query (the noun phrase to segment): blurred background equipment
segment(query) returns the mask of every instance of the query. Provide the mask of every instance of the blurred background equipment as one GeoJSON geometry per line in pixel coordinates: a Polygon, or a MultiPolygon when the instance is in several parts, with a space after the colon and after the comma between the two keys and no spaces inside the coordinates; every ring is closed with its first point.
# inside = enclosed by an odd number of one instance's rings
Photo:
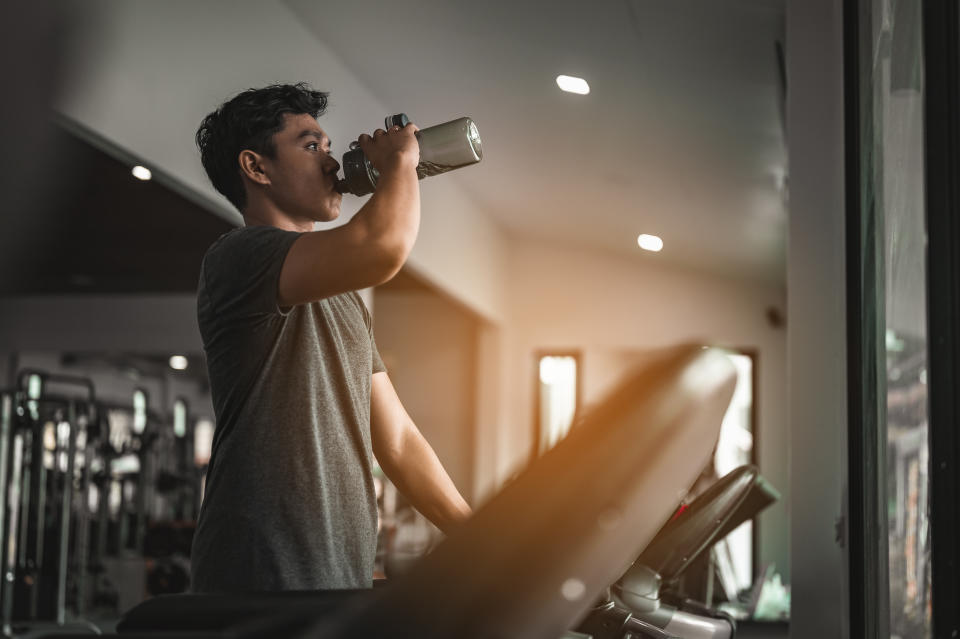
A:
{"type": "Polygon", "coordinates": [[[138,387],[127,406],[98,399],[92,379],[25,368],[17,376],[17,386],[2,394],[2,428],[0,432],[0,500],[4,577],[1,595],[4,628],[47,622],[62,626],[74,620],[111,619],[149,594],[183,591],[188,585],[190,540],[200,501],[199,491],[203,469],[195,466],[189,414],[182,400],[176,400],[172,413],[163,415],[151,409],[147,393],[138,387]]]}

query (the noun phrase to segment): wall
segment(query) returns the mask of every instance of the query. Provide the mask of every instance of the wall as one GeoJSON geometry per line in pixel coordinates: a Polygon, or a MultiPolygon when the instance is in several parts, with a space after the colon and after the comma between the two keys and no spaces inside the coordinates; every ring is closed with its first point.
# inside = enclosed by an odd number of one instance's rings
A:
{"type": "Polygon", "coordinates": [[[655,257],[631,259],[525,240],[512,243],[509,262],[510,284],[508,293],[510,317],[506,325],[505,400],[508,417],[501,427],[497,460],[500,479],[524,462],[532,441],[534,350],[549,348],[582,350],[584,400],[588,403],[598,400],[623,371],[641,357],[643,351],[689,341],[758,350],[758,413],[759,461],[762,473],[781,491],[784,499],[761,515],[761,563],[774,562],[782,575],[789,579],[786,518],[790,497],[787,467],[785,418],[786,414],[785,332],[769,326],[764,313],[771,305],[783,311],[785,291],[775,286],[740,281],[658,266],[655,257]]]}
{"type": "Polygon", "coordinates": [[[842,6],[841,0],[795,0],[787,3],[787,57],[788,98],[787,111],[791,199],[788,239],[788,418],[791,504],[790,517],[790,555],[792,563],[792,637],[847,637],[847,573],[844,554],[837,542],[837,525],[843,513],[846,484],[846,327],[845,300],[842,6]]]}
{"type": "Polygon", "coordinates": [[[0,317],[0,351],[73,350],[102,351],[142,351],[147,348],[154,352],[182,353],[201,352],[202,343],[196,321],[196,297],[191,294],[177,295],[121,295],[49,296],[2,298],[0,317]]]}
{"type": "MultiPolygon", "coordinates": [[[[237,224],[240,218],[227,201],[213,190],[204,174],[194,142],[194,134],[202,118],[225,99],[246,88],[277,82],[305,81],[331,93],[329,112],[320,121],[340,153],[362,132],[374,129],[388,111],[347,69],[335,54],[304,27],[285,4],[277,1],[215,3],[169,0],[161,3],[144,0],[86,0],[70,3],[76,28],[66,55],[72,63],[58,111],[141,159],[154,171],[237,224]]],[[[457,188],[455,175],[426,183],[422,190],[423,217],[420,238],[409,261],[416,270],[447,293],[489,319],[502,317],[502,232],[457,188]]],[[[342,222],[352,216],[363,202],[349,195],[344,201],[342,222]]]]}
{"type": "Polygon", "coordinates": [[[477,318],[438,294],[431,292],[392,292],[375,291],[376,316],[375,325],[377,345],[393,384],[408,413],[431,445],[453,481],[465,498],[470,500],[473,493],[474,414],[477,360],[476,356],[477,318]]]}
{"type": "Polygon", "coordinates": [[[508,354],[504,326],[481,321],[477,328],[476,352],[477,356],[476,400],[474,417],[473,492],[475,503],[496,492],[503,475],[499,469],[499,462],[502,434],[508,432],[508,426],[511,422],[505,400],[508,393],[507,378],[504,372],[508,354]]]}
{"type": "MultiPolygon", "coordinates": [[[[10,379],[9,356],[16,353],[18,368],[33,366],[51,372],[78,374],[77,369],[63,369],[59,363],[59,352],[108,353],[130,352],[168,355],[201,353],[203,349],[196,323],[196,301],[193,295],[120,295],[114,296],[74,296],[3,298],[0,316],[0,353],[4,354],[4,388],[13,386],[14,380],[10,379]]],[[[133,388],[142,386],[150,391],[151,408],[162,409],[163,383],[154,379],[124,379],[105,371],[90,370],[78,373],[93,376],[99,397],[123,403],[131,403],[133,388]]],[[[197,390],[194,384],[181,384],[175,374],[169,377],[167,391],[170,401],[178,394],[188,398],[193,416],[214,417],[208,393],[197,390]]],[[[191,365],[203,366],[198,358],[191,365]]]]}

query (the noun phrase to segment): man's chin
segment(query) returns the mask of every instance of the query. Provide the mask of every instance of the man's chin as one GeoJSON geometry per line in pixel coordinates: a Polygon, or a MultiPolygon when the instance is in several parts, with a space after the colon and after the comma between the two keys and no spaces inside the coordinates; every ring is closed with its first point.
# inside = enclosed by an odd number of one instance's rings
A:
{"type": "Polygon", "coordinates": [[[340,215],[340,211],[334,211],[332,212],[326,212],[322,215],[316,218],[315,217],[315,221],[322,223],[330,223],[335,221],[339,219],[340,215]]]}
{"type": "Polygon", "coordinates": [[[340,217],[341,211],[340,201],[337,201],[329,204],[318,211],[316,211],[314,219],[319,222],[331,222],[336,220],[340,217]]]}

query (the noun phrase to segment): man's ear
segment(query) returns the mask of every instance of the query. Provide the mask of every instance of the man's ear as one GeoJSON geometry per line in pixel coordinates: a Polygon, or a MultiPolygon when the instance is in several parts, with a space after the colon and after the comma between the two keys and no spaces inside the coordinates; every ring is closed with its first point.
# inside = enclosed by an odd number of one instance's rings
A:
{"type": "Polygon", "coordinates": [[[264,169],[263,162],[263,157],[255,152],[248,149],[241,151],[238,157],[241,173],[255,183],[263,185],[271,184],[271,182],[264,169]]]}

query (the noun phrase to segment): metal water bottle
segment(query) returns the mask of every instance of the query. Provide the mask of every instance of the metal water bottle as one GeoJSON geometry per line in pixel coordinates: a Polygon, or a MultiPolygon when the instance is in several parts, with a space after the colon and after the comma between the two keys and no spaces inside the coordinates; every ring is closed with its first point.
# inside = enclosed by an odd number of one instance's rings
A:
{"type": "MultiPolygon", "coordinates": [[[[416,169],[419,180],[480,162],[482,158],[482,144],[476,124],[467,116],[441,124],[420,130],[416,134],[420,149],[420,161],[416,169]]],[[[360,196],[372,193],[376,188],[379,172],[374,168],[361,149],[352,147],[344,154],[342,163],[344,178],[337,181],[336,191],[360,196]]],[[[385,118],[384,130],[394,126],[405,126],[410,121],[404,113],[385,118]]]]}

